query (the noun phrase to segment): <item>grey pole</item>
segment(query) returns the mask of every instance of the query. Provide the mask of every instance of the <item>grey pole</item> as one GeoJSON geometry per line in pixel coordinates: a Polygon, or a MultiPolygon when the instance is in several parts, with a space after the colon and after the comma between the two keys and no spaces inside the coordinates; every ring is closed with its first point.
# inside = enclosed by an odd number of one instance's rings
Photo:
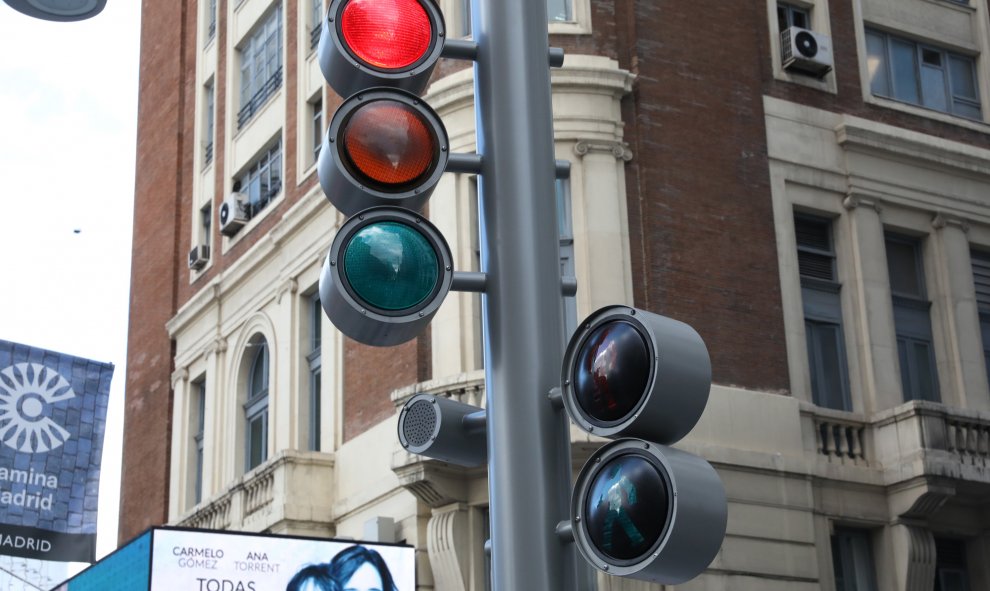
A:
{"type": "Polygon", "coordinates": [[[489,481],[494,591],[572,591],[576,589],[576,549],[556,535],[556,526],[568,517],[571,478],[568,425],[565,414],[549,402],[548,393],[558,386],[563,348],[563,319],[554,182],[556,174],[553,140],[546,3],[542,0],[471,0],[473,35],[479,49],[474,69],[478,152],[483,157],[480,191],[482,271],[487,274],[486,291],[482,297],[487,392],[489,481]]]}

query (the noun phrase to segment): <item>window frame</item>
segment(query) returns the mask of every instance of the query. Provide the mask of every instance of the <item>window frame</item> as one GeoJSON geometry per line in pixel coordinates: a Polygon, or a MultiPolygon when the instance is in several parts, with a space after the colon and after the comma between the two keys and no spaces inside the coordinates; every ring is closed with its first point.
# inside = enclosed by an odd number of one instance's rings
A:
{"type": "Polygon", "coordinates": [[[321,398],[322,382],[322,325],[323,311],[319,291],[307,298],[308,312],[307,316],[309,327],[309,351],[306,357],[308,372],[309,401],[308,424],[309,429],[308,444],[310,451],[321,451],[322,423],[322,402],[321,398]]]}
{"type": "Polygon", "coordinates": [[[904,235],[889,231],[884,231],[885,256],[888,272],[895,335],[902,386],[903,401],[918,400],[941,401],[937,363],[931,315],[931,302],[927,298],[927,289],[924,271],[922,239],[904,235]],[[918,293],[914,294],[894,291],[889,253],[891,243],[910,246],[913,252],[913,262],[918,283],[918,293]],[[927,347],[927,358],[930,387],[929,391],[924,391],[922,368],[916,362],[919,357],[910,353],[917,353],[919,345],[927,347]]]}
{"type": "Polygon", "coordinates": [[[284,57],[283,46],[283,19],[281,3],[277,3],[272,10],[262,17],[238,48],[238,54],[240,78],[239,91],[239,108],[237,112],[237,129],[242,130],[281,87],[283,82],[284,57]]]}
{"type": "Polygon", "coordinates": [[[871,530],[865,528],[836,526],[830,538],[830,545],[832,557],[832,568],[833,580],[836,591],[878,591],[879,587],[877,583],[877,567],[873,549],[873,536],[871,530]],[[860,574],[857,567],[866,564],[869,572],[860,574]],[[853,580],[849,580],[849,575],[844,573],[851,568],[853,580]]]}
{"type": "Polygon", "coordinates": [[[958,53],[929,42],[920,41],[866,25],[864,29],[864,53],[867,65],[865,89],[871,96],[981,123],[985,120],[980,93],[979,71],[974,56],[958,53]],[[897,43],[913,47],[912,62],[900,66],[913,70],[913,88],[916,101],[906,96],[898,96],[897,72],[900,68],[895,62],[893,46],[897,43]],[[945,108],[939,108],[927,102],[925,91],[925,68],[942,72],[942,98],[945,102],[945,108]],[[967,63],[969,67],[969,75],[976,96],[970,97],[956,94],[952,61],[967,63]],[[886,88],[877,90],[877,76],[869,76],[869,65],[871,60],[883,57],[877,67],[884,69],[881,83],[886,88]],[[925,61],[925,52],[938,54],[940,62],[938,66],[925,61]],[[882,57],[872,52],[871,38],[881,43],[882,57]],[[966,113],[964,109],[975,109],[975,116],[966,113]]]}
{"type": "Polygon", "coordinates": [[[204,86],[204,115],[205,119],[204,124],[204,144],[203,169],[207,168],[212,164],[214,155],[215,117],[215,81],[211,78],[204,86]]]}
{"type": "Polygon", "coordinates": [[[240,174],[235,179],[235,184],[239,184],[240,191],[248,196],[248,219],[253,219],[281,194],[284,184],[283,157],[281,135],[276,142],[260,152],[258,156],[248,163],[240,174]],[[256,197],[252,192],[256,179],[258,191],[256,197]],[[261,190],[263,186],[269,187],[263,195],[261,190]],[[263,185],[262,181],[267,177],[267,184],[263,185]],[[273,176],[273,171],[277,173],[273,176]]]}
{"type": "Polygon", "coordinates": [[[837,279],[838,274],[833,223],[831,219],[811,214],[794,213],[795,238],[805,335],[806,356],[813,403],[821,407],[850,412],[853,410],[840,295],[842,284],[837,279]],[[801,273],[801,253],[829,258],[829,277],[817,277],[801,273]],[[826,249],[801,242],[798,229],[801,223],[817,225],[821,228],[827,241],[826,249]],[[825,344],[826,331],[831,331],[834,338],[836,359],[839,367],[826,367],[825,344]],[[837,372],[839,376],[838,383],[829,387],[829,377],[837,372]],[[837,384],[838,392],[833,391],[837,384]]]}
{"type": "Polygon", "coordinates": [[[205,374],[191,383],[195,393],[196,400],[193,424],[194,430],[192,438],[193,442],[193,485],[192,496],[193,506],[200,504],[203,499],[203,482],[205,459],[206,392],[206,378],[205,374]]]}
{"type": "Polygon", "coordinates": [[[268,444],[270,375],[270,354],[267,340],[262,337],[248,346],[258,347],[249,366],[246,384],[246,400],[242,406],[244,415],[245,433],[245,459],[244,464],[246,473],[263,464],[268,458],[268,444]],[[252,449],[256,443],[260,443],[260,456],[257,462],[253,462],[252,449]],[[261,429],[259,436],[260,441],[255,441],[253,427],[259,420],[261,429]],[[259,365],[261,370],[261,378],[262,384],[256,384],[259,365]]]}

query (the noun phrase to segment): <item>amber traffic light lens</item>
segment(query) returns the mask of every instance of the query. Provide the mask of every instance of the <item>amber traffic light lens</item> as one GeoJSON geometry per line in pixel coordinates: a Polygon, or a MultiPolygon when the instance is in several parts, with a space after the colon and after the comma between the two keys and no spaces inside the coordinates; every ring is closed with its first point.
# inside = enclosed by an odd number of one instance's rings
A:
{"type": "Polygon", "coordinates": [[[428,123],[418,111],[403,103],[391,100],[377,100],[361,107],[352,114],[342,132],[346,157],[365,182],[387,189],[401,190],[429,173],[436,158],[437,140],[428,123]]]}
{"type": "Polygon", "coordinates": [[[344,9],[341,16],[341,31],[348,48],[355,56],[369,65],[386,70],[400,70],[416,63],[429,51],[434,34],[432,23],[419,0],[351,0],[344,9]]]}
{"type": "Polygon", "coordinates": [[[611,321],[603,324],[592,331],[582,344],[577,356],[573,372],[575,399],[591,421],[606,424],[623,419],[636,408],[641,399],[645,396],[651,370],[650,352],[645,339],[637,328],[625,321],[611,321]]]}
{"type": "Polygon", "coordinates": [[[585,502],[585,525],[591,542],[598,551],[609,558],[622,561],[636,560],[653,549],[663,533],[668,519],[668,495],[666,483],[655,465],[641,456],[630,454],[616,457],[606,462],[595,476],[585,502]]]}

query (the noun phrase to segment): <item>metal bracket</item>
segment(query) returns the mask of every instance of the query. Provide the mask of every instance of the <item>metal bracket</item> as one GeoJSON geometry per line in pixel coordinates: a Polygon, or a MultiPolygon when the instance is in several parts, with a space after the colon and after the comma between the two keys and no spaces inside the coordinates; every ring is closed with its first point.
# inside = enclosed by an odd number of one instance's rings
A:
{"type": "Polygon", "coordinates": [[[478,45],[473,40],[467,39],[445,39],[443,47],[441,51],[440,57],[454,59],[473,61],[477,61],[478,51],[478,45]]]}
{"type": "Polygon", "coordinates": [[[484,293],[487,285],[487,273],[476,272],[454,271],[452,279],[451,290],[465,292],[484,293]]]}

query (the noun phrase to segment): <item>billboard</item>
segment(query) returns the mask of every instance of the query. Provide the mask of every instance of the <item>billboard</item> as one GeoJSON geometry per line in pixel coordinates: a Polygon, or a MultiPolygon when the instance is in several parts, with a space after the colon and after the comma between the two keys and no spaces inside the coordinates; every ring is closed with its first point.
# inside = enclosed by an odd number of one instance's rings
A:
{"type": "Polygon", "coordinates": [[[41,560],[90,562],[94,561],[100,471],[106,416],[113,365],[6,341],[0,339],[0,554],[41,560]]]}
{"type": "Polygon", "coordinates": [[[172,528],[154,528],[58,587],[56,591],[93,591],[111,589],[115,591],[311,591],[415,591],[415,550],[412,546],[324,539],[172,528]]]}

